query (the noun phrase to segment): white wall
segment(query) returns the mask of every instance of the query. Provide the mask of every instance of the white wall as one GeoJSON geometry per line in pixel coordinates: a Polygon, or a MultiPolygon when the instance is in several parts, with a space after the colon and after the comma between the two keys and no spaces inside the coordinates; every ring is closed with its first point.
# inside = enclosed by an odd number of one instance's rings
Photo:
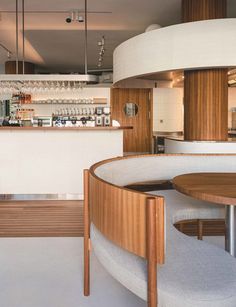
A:
{"type": "Polygon", "coordinates": [[[229,97],[228,102],[229,102],[228,105],[228,109],[229,111],[228,116],[229,114],[228,121],[228,125],[231,129],[232,125],[232,115],[231,108],[236,107],[236,87],[231,87],[233,88],[229,88],[228,99],[229,97]]]}
{"type": "MultiPolygon", "coordinates": [[[[87,87],[89,88],[84,88],[80,90],[72,91],[64,90],[66,91],[48,91],[37,93],[33,93],[32,96],[32,100],[36,100],[59,99],[72,99],[95,98],[107,98],[108,104],[110,104],[110,89],[109,87],[105,88],[95,87],[87,87]]],[[[83,107],[83,105],[75,105],[57,104],[53,105],[51,104],[45,105],[33,104],[31,105],[26,105],[23,107],[28,108],[32,108],[35,110],[35,114],[39,116],[51,116],[55,111],[59,109],[66,108],[83,107]]]]}
{"type": "MultiPolygon", "coordinates": [[[[183,88],[154,88],[153,91],[153,131],[182,131],[183,129],[183,88]]],[[[231,87],[233,88],[229,88],[228,97],[228,125],[230,129],[232,125],[231,118],[231,108],[236,108],[236,87],[231,87]]]]}
{"type": "MultiPolygon", "coordinates": [[[[84,88],[75,92],[71,91],[67,91],[61,92],[61,91],[50,93],[51,92],[39,93],[32,95],[32,99],[34,100],[55,99],[70,99],[91,98],[107,98],[108,102],[109,105],[110,102],[110,88],[84,88]]],[[[32,105],[34,109],[36,114],[40,116],[45,116],[50,115],[59,109],[64,108],[66,107],[71,108],[75,107],[77,105],[69,105],[62,104],[58,105],[32,105]]],[[[83,106],[79,106],[77,107],[81,107],[83,106]]]]}
{"type": "Polygon", "coordinates": [[[153,91],[153,131],[164,131],[168,132],[175,131],[183,131],[183,88],[154,88],[153,91]]]}
{"type": "Polygon", "coordinates": [[[5,74],[5,64],[0,64],[0,74],[5,74]]]}

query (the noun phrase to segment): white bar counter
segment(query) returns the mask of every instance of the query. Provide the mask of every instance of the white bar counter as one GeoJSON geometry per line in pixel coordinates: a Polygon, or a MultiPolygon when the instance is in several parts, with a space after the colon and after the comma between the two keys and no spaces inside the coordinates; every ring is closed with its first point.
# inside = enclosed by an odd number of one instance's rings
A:
{"type": "Polygon", "coordinates": [[[128,129],[132,127],[97,127],[93,128],[89,127],[75,128],[40,127],[36,128],[32,127],[0,127],[0,160],[1,164],[0,173],[0,194],[22,194],[27,195],[38,194],[43,195],[50,194],[55,194],[67,199],[83,199],[83,169],[88,168],[93,164],[104,159],[123,155],[123,129],[128,129]]]}

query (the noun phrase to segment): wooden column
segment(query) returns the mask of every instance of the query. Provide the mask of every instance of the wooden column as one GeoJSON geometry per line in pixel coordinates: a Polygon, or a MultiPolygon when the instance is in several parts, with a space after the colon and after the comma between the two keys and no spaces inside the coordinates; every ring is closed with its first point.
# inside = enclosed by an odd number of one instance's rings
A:
{"type": "MultiPolygon", "coordinates": [[[[217,69],[193,70],[184,72],[185,79],[184,82],[184,136],[185,140],[227,140],[228,136],[228,94],[227,69],[222,69],[217,69]]],[[[227,0],[182,0],[182,22],[189,22],[210,19],[225,18],[226,14],[227,0]]]]}
{"type": "Polygon", "coordinates": [[[184,124],[185,140],[226,140],[228,132],[228,94],[227,73],[227,69],[206,69],[208,70],[186,71],[185,70],[184,92],[184,124]]]}
{"type": "Polygon", "coordinates": [[[182,0],[182,22],[187,22],[203,20],[222,18],[225,18],[227,14],[227,0],[182,0]]]}

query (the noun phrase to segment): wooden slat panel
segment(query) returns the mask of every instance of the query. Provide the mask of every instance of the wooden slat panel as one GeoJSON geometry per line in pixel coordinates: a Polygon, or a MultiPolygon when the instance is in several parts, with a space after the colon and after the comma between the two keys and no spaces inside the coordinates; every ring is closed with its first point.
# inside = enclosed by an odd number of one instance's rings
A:
{"type": "MultiPolygon", "coordinates": [[[[228,94],[227,73],[227,69],[210,69],[206,70],[184,71],[185,78],[184,85],[184,134],[185,140],[227,140],[228,136],[227,130],[228,128],[228,94]]],[[[182,0],[182,21],[185,22],[222,18],[226,18],[227,10],[227,0],[182,0]]]]}
{"type": "Polygon", "coordinates": [[[209,69],[207,70],[185,71],[184,90],[184,136],[185,140],[228,140],[228,96],[227,73],[227,69],[209,69]]]}
{"type": "Polygon", "coordinates": [[[151,152],[151,121],[151,104],[150,100],[152,97],[150,89],[129,89],[115,88],[111,90],[111,115],[113,120],[117,120],[122,126],[131,126],[134,128],[131,130],[124,130],[124,152],[151,152]],[[136,116],[129,117],[125,115],[124,109],[126,102],[131,102],[135,103],[138,107],[138,112],[136,116]]]}
{"type": "MultiPolygon", "coordinates": [[[[5,74],[16,74],[16,61],[6,61],[5,64],[5,74]]],[[[35,72],[35,64],[28,62],[24,62],[24,72],[26,74],[34,74],[35,72]]],[[[23,72],[23,62],[21,61],[19,61],[18,64],[19,74],[22,74],[23,72]]]]}
{"type": "Polygon", "coordinates": [[[205,20],[210,19],[225,18],[227,14],[227,0],[182,0],[182,22],[189,22],[194,21],[205,20]]]}
{"type": "MultiPolygon", "coordinates": [[[[217,219],[219,220],[202,220],[203,224],[203,236],[225,236],[225,220],[217,219]]],[[[184,221],[181,221],[174,224],[177,229],[187,235],[192,236],[197,236],[198,234],[198,221],[196,220],[188,220],[184,221]]]]}
{"type": "MultiPolygon", "coordinates": [[[[100,231],[110,240],[119,246],[139,256],[146,258],[146,200],[148,196],[142,193],[132,191],[109,184],[99,179],[94,174],[90,174],[90,216],[91,220],[100,231]]],[[[162,263],[164,262],[164,202],[162,197],[156,197],[157,215],[157,262],[162,263]]]]}
{"type": "Polygon", "coordinates": [[[0,201],[0,237],[44,237],[83,236],[83,203],[80,201],[0,201]]]}

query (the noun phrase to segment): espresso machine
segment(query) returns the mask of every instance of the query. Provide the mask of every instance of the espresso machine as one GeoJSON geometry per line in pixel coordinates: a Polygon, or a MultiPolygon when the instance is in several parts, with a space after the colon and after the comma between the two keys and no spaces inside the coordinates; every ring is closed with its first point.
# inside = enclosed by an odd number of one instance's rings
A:
{"type": "Polygon", "coordinates": [[[106,107],[108,106],[104,107],[96,107],[95,112],[95,125],[98,126],[110,126],[111,124],[110,107],[106,107]]]}
{"type": "Polygon", "coordinates": [[[95,126],[103,126],[103,107],[96,107],[95,110],[95,126]]]}
{"type": "Polygon", "coordinates": [[[104,117],[103,120],[103,125],[106,126],[110,126],[111,124],[111,118],[110,111],[110,107],[104,107],[103,110],[104,117]]]}

